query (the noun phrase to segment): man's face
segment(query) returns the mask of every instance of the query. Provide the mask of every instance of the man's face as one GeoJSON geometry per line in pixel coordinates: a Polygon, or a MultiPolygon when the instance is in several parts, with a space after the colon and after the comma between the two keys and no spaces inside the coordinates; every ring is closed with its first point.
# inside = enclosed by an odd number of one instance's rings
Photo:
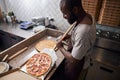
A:
{"type": "Polygon", "coordinates": [[[65,6],[66,5],[61,5],[61,11],[63,14],[63,16],[66,20],[67,18],[67,20],[70,24],[75,23],[73,22],[77,20],[77,16],[75,15],[73,11],[69,11],[65,6]]]}

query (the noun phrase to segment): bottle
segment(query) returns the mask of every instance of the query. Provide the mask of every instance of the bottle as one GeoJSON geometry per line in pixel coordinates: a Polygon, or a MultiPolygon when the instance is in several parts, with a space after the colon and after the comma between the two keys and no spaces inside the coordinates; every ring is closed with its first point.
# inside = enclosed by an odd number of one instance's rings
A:
{"type": "Polygon", "coordinates": [[[10,16],[6,16],[8,23],[11,23],[12,21],[10,16]]]}
{"type": "Polygon", "coordinates": [[[45,19],[45,25],[46,27],[49,26],[50,22],[47,16],[45,19]]]}
{"type": "Polygon", "coordinates": [[[7,15],[3,12],[3,19],[5,23],[8,23],[7,15]]]}

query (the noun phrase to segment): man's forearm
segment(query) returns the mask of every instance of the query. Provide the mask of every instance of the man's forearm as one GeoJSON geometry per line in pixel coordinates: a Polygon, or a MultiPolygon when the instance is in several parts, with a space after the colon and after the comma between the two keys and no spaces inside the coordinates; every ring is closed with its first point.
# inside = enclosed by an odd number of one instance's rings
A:
{"type": "Polygon", "coordinates": [[[69,52],[62,47],[61,49],[60,47],[60,50],[62,53],[66,58],[70,58],[71,56],[70,52],[69,52]]]}
{"type": "Polygon", "coordinates": [[[76,60],[76,59],[72,57],[71,53],[64,49],[64,47],[63,47],[61,48],[60,49],[60,50],[65,57],[67,59],[71,62],[75,62],[79,60],[76,60]]]}

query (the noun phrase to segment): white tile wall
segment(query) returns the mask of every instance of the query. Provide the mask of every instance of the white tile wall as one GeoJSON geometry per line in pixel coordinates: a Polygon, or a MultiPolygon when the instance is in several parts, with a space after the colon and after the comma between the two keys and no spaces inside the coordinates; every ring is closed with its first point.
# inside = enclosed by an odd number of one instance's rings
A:
{"type": "Polygon", "coordinates": [[[6,7],[4,1],[5,0],[0,0],[0,7],[2,11],[3,13],[3,11],[6,12],[6,7]]]}
{"type": "Polygon", "coordinates": [[[67,31],[66,30],[69,26],[69,25],[65,19],[64,19],[60,10],[59,5],[60,0],[5,0],[6,6],[7,7],[7,11],[13,11],[17,17],[17,19],[22,20],[26,20],[30,21],[32,17],[36,17],[36,16],[53,18],[55,19],[55,22],[54,23],[58,28],[59,29],[63,31],[67,31]]]}

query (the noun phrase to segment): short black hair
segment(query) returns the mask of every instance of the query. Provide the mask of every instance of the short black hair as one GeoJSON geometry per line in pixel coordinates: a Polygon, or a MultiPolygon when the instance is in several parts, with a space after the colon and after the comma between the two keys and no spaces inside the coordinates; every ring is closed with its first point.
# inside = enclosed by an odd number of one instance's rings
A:
{"type": "Polygon", "coordinates": [[[73,11],[71,10],[75,7],[82,8],[82,4],[81,0],[61,0],[61,4],[60,2],[61,6],[63,4],[65,4],[66,8],[70,11],[73,11]]]}

